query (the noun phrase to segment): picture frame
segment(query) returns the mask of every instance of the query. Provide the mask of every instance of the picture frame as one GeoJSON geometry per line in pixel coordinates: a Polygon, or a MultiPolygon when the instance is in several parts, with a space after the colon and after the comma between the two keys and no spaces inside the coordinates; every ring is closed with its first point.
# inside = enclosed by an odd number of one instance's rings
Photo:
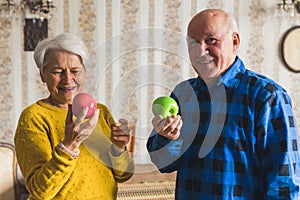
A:
{"type": "Polygon", "coordinates": [[[300,26],[295,26],[286,31],[286,32],[283,36],[281,44],[281,56],[283,61],[285,65],[289,70],[293,72],[298,73],[300,72],[300,26]]]}
{"type": "Polygon", "coordinates": [[[43,20],[36,18],[27,18],[25,19],[24,34],[24,51],[34,51],[35,47],[37,46],[38,42],[48,37],[48,23],[47,19],[43,19],[43,20]]]}

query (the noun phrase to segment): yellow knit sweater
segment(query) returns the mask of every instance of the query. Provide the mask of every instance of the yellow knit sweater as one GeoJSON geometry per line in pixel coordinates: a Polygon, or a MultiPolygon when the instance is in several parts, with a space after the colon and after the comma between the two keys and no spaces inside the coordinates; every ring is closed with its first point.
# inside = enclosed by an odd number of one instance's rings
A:
{"type": "Polygon", "coordinates": [[[127,151],[118,156],[113,156],[110,152],[111,145],[110,136],[110,124],[115,122],[107,107],[101,104],[97,104],[100,112],[98,124],[90,137],[80,145],[80,156],[76,159],[56,146],[64,137],[65,120],[68,111],[46,104],[40,100],[23,110],[19,120],[14,140],[18,162],[25,179],[27,189],[30,194],[29,199],[41,199],[46,200],[50,199],[87,200],[105,200],[116,199],[117,191],[117,182],[123,182],[127,180],[132,176],[134,168],[134,163],[127,151]]]}

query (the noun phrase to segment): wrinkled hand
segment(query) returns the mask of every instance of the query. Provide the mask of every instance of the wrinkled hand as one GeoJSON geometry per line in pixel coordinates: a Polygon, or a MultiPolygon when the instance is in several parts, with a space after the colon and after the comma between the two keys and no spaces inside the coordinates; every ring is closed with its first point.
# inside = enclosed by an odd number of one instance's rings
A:
{"type": "Polygon", "coordinates": [[[79,147],[82,142],[87,138],[88,138],[93,131],[96,126],[98,120],[99,114],[99,109],[97,109],[92,117],[87,120],[86,121],[85,117],[88,111],[88,110],[87,106],[73,122],[73,120],[72,105],[70,105],[69,104],[67,117],[65,123],[65,137],[63,141],[62,142],[66,147],[72,151],[76,151],[79,147]]]}
{"type": "Polygon", "coordinates": [[[161,115],[157,115],[159,116],[155,116],[152,120],[152,124],[156,132],[162,136],[172,140],[174,140],[178,139],[180,135],[180,131],[183,123],[181,118],[180,115],[174,115],[170,116],[165,119],[163,119],[161,115]]]}
{"type": "Polygon", "coordinates": [[[117,147],[123,150],[128,143],[130,138],[130,131],[128,127],[128,121],[125,119],[121,119],[120,118],[119,123],[115,124],[111,124],[111,140],[113,144],[117,147]]]}

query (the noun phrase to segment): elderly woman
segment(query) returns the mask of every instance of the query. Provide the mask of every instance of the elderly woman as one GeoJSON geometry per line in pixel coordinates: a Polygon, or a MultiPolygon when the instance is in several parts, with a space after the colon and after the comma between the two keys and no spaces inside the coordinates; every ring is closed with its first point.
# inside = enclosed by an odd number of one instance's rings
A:
{"type": "Polygon", "coordinates": [[[117,182],[124,182],[132,176],[134,168],[134,163],[125,146],[129,141],[129,132],[127,120],[121,119],[116,124],[107,106],[97,104],[98,109],[91,118],[85,119],[87,108],[83,109],[79,116],[73,118],[72,107],[73,97],[83,90],[86,77],[86,70],[88,59],[88,50],[80,38],[70,34],[61,34],[54,38],[49,38],[40,42],[34,51],[34,58],[39,70],[42,81],[46,83],[49,93],[48,97],[40,100],[24,109],[20,116],[14,141],[19,165],[24,176],[29,194],[29,199],[78,199],[82,200],[93,199],[116,199],[117,193],[117,182]]]}

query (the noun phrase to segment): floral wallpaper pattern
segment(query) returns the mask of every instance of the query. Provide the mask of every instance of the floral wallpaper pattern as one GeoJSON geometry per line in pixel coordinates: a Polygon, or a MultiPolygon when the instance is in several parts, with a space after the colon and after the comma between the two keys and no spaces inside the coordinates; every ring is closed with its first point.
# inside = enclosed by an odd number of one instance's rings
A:
{"type": "MultiPolygon", "coordinates": [[[[95,45],[94,36],[94,32],[96,29],[96,11],[95,9],[96,5],[95,0],[81,0],[80,4],[79,19],[80,35],[83,40],[87,46],[90,52],[91,52],[95,45]]],[[[95,79],[93,71],[94,66],[95,68],[95,62],[94,64],[95,59],[95,55],[96,54],[92,53],[90,55],[90,65],[86,75],[88,78],[86,81],[87,91],[91,90],[93,86],[93,81],[90,81],[95,79]]]]}
{"type": "MultiPolygon", "coordinates": [[[[96,85],[96,90],[102,90],[104,96],[98,98],[101,102],[111,107],[113,99],[119,98],[117,102],[120,116],[126,116],[132,123],[138,123],[140,119],[146,120],[147,131],[149,132],[152,115],[150,107],[152,102],[157,95],[169,95],[171,89],[180,81],[179,75],[190,77],[195,76],[191,66],[185,65],[189,58],[182,59],[179,51],[184,45],[176,35],[184,35],[187,24],[191,16],[205,8],[223,8],[233,12],[241,31],[242,47],[239,55],[250,69],[264,74],[281,83],[289,93],[293,101],[295,114],[297,118],[297,126],[300,131],[300,81],[299,74],[288,71],[281,61],[279,55],[279,45],[281,37],[286,30],[295,25],[287,19],[274,20],[275,3],[267,0],[246,0],[242,3],[238,1],[216,0],[150,0],[146,1],[140,0],[53,0],[54,5],[59,5],[57,12],[49,22],[48,26],[49,36],[53,36],[62,32],[73,32],[82,37],[91,52],[91,66],[87,72],[87,91],[95,90],[95,84],[99,78],[99,72],[103,72],[103,81],[100,85],[96,85]],[[119,39],[118,46],[109,45],[105,46],[105,60],[102,64],[98,59],[98,55],[93,51],[100,41],[104,43],[119,39]],[[166,84],[153,86],[159,77],[164,79],[166,84]],[[143,39],[151,48],[140,49],[143,39]],[[161,31],[162,37],[158,39],[156,31],[161,31]],[[121,92],[116,94],[116,87],[122,88],[121,92]],[[115,55],[117,51],[126,52],[121,55],[115,55]],[[145,62],[142,58],[146,58],[146,67],[142,68],[145,62]],[[161,38],[161,44],[155,45],[161,38]],[[100,30],[103,30],[103,35],[99,35],[100,30]],[[168,51],[163,51],[160,47],[164,48],[168,51]],[[99,16],[105,16],[101,20],[99,16]],[[272,41],[268,40],[272,36],[272,41]]],[[[39,98],[47,96],[48,92],[44,84],[40,80],[38,71],[34,65],[33,52],[23,52],[23,27],[22,20],[8,20],[0,17],[0,95],[0,140],[13,143],[14,132],[19,115],[23,108],[39,98]]],[[[142,143],[137,151],[144,151],[142,143]]],[[[143,133],[144,138],[149,133],[143,133]]]]}
{"type": "Polygon", "coordinates": [[[69,1],[68,0],[64,0],[63,4],[64,8],[63,12],[64,26],[64,30],[67,32],[69,32],[70,28],[70,20],[68,19],[68,15],[70,11],[69,5],[69,1]]]}
{"type": "Polygon", "coordinates": [[[251,29],[249,43],[250,46],[255,43],[257,43],[257,45],[253,48],[249,48],[247,52],[248,56],[251,61],[252,65],[256,71],[261,73],[261,71],[259,67],[263,61],[264,58],[263,53],[265,49],[263,42],[263,37],[259,36],[262,35],[262,31],[261,27],[264,25],[266,17],[266,13],[265,9],[261,6],[261,1],[257,0],[255,0],[251,2],[250,7],[254,12],[249,13],[250,20],[250,24],[251,24],[253,28],[251,29]]]}
{"type": "Polygon", "coordinates": [[[135,87],[138,83],[139,76],[138,72],[135,68],[138,64],[138,51],[139,53],[138,46],[139,36],[136,31],[129,31],[137,28],[137,23],[139,12],[139,0],[121,0],[121,11],[122,17],[121,28],[121,32],[127,32],[127,34],[122,34],[120,38],[121,40],[121,52],[124,52],[124,55],[121,55],[120,60],[121,60],[120,67],[120,79],[118,84],[124,84],[124,89],[120,91],[120,96],[128,96],[128,99],[124,99],[119,101],[129,101],[123,104],[129,105],[120,108],[121,110],[121,116],[127,116],[127,119],[133,123],[136,123],[138,114],[138,106],[133,102],[137,102],[137,95],[135,89],[129,90],[135,87]],[[127,79],[126,74],[130,71],[130,80],[127,79]]]}
{"type": "Polygon", "coordinates": [[[12,133],[13,135],[13,130],[11,129],[12,123],[10,119],[10,112],[13,106],[12,101],[12,96],[10,91],[12,91],[12,87],[10,79],[13,70],[12,67],[12,59],[10,56],[11,48],[9,44],[11,35],[12,24],[11,21],[4,19],[0,19],[0,33],[1,31],[0,44],[0,86],[1,84],[0,90],[1,94],[0,99],[0,117],[1,121],[0,130],[0,139],[11,141],[12,133]]]}

